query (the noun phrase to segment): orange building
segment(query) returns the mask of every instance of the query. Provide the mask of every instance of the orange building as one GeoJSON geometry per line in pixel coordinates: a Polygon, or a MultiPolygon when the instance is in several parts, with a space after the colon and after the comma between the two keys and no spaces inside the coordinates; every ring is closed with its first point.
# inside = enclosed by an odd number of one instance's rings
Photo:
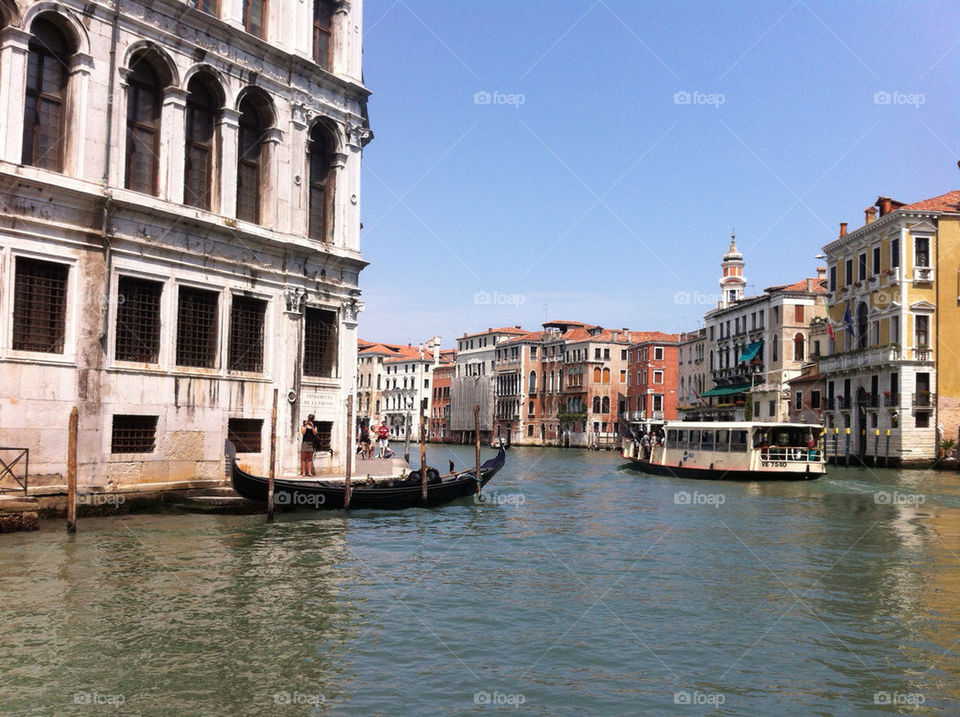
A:
{"type": "Polygon", "coordinates": [[[627,403],[623,417],[632,424],[641,424],[653,421],[673,420],[677,418],[679,360],[678,351],[679,335],[659,332],[640,333],[641,339],[629,347],[627,403]]]}

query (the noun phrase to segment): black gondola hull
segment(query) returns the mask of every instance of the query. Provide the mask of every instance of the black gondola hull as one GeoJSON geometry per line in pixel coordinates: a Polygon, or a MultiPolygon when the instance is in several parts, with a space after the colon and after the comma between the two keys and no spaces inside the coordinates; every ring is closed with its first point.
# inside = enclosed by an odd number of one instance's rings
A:
{"type": "MultiPolygon", "coordinates": [[[[356,483],[352,484],[350,509],[379,509],[392,510],[415,507],[435,507],[476,493],[476,480],[472,471],[460,474],[452,479],[429,484],[426,502],[422,497],[422,486],[419,482],[395,487],[371,487],[356,483]]],[[[335,510],[344,508],[345,488],[338,485],[309,481],[274,479],[274,505],[281,510],[335,510]]],[[[253,501],[267,503],[268,479],[248,473],[239,467],[234,459],[232,463],[232,484],[235,491],[243,497],[253,501]]],[[[501,447],[496,457],[481,465],[481,487],[490,481],[505,464],[505,453],[501,447]]]]}

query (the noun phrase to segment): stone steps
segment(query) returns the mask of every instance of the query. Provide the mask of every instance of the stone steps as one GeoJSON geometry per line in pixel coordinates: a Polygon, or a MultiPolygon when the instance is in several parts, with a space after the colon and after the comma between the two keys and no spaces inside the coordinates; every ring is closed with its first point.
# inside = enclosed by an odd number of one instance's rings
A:
{"type": "Polygon", "coordinates": [[[36,498],[26,497],[21,494],[1,494],[0,499],[0,533],[20,531],[39,530],[39,502],[36,498]]]}

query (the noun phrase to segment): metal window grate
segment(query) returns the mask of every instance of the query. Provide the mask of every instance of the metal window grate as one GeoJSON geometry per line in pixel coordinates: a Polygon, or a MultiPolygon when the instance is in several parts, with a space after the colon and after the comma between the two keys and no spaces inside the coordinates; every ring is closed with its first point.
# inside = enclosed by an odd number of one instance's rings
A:
{"type": "Polygon", "coordinates": [[[305,332],[304,341],[303,372],[304,376],[323,377],[333,377],[336,365],[337,341],[337,316],[335,312],[308,307],[305,313],[305,332]]]}
{"type": "Polygon", "coordinates": [[[159,355],[160,341],[160,303],[162,291],[162,283],[129,277],[120,277],[118,283],[115,356],[117,360],[150,363],[157,363],[159,355]]]}
{"type": "Polygon", "coordinates": [[[260,453],[262,449],[262,437],[263,419],[230,418],[228,422],[228,439],[233,442],[238,453],[260,453]]]}
{"type": "Polygon", "coordinates": [[[215,367],[217,346],[217,315],[219,294],[216,292],[180,286],[179,295],[177,337],[176,365],[209,368],[215,367]]]}
{"type": "Polygon", "coordinates": [[[64,349],[68,266],[44,261],[18,257],[16,263],[14,306],[13,349],[18,350],[63,354],[64,349]]]}
{"type": "Polygon", "coordinates": [[[328,421],[314,421],[317,437],[315,442],[316,450],[321,451],[330,451],[332,443],[332,431],[333,423],[328,421]]]}
{"type": "Polygon", "coordinates": [[[158,417],[141,415],[113,415],[111,446],[111,453],[154,453],[158,417]]]}
{"type": "Polygon", "coordinates": [[[266,301],[247,297],[234,296],[231,317],[228,368],[236,371],[263,372],[264,334],[264,326],[266,307],[266,301]]]}

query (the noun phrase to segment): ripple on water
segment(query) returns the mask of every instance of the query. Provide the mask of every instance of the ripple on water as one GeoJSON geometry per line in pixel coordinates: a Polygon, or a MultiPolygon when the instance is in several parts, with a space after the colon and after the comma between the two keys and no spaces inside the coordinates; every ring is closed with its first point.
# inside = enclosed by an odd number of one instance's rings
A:
{"type": "MultiPolygon", "coordinates": [[[[768,712],[789,706],[810,713],[872,710],[874,692],[922,693],[932,707],[951,714],[960,710],[960,666],[956,657],[960,587],[960,492],[955,478],[917,472],[834,470],[827,479],[800,483],[752,484],[675,481],[623,470],[613,454],[514,448],[490,491],[523,497],[522,501],[477,504],[469,498],[439,510],[280,515],[270,526],[259,516],[144,516],[83,520],[77,537],[65,538],[57,521],[37,535],[0,536],[0,589],[7,598],[2,625],[6,713],[70,713],[76,690],[124,696],[128,713],[257,715],[274,711],[285,697],[335,713],[471,713],[483,695],[524,696],[524,708],[540,714],[675,712],[674,693],[723,694],[721,713],[768,712]],[[923,505],[882,505],[873,496],[877,490],[924,494],[923,505]],[[723,497],[706,506],[677,504],[679,490],[723,497]]],[[[473,462],[469,447],[430,447],[437,464],[473,462]]]]}

